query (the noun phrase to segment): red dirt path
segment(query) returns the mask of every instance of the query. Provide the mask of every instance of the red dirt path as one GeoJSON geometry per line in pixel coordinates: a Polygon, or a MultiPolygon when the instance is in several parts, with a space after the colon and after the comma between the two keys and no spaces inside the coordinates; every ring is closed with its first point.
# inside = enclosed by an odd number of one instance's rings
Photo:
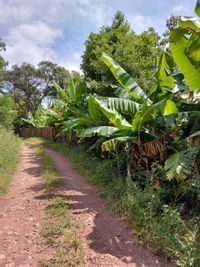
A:
{"type": "MultiPolygon", "coordinates": [[[[109,212],[104,202],[99,196],[94,186],[89,185],[85,182],[83,177],[77,174],[69,161],[59,154],[46,148],[46,153],[51,157],[64,179],[64,187],[62,192],[68,200],[72,213],[72,215],[79,226],[77,234],[81,238],[84,255],[85,266],[92,267],[126,266],[137,267],[170,267],[174,264],[165,263],[163,259],[155,256],[151,253],[138,245],[133,243],[130,231],[125,229],[123,221],[109,212]]],[[[52,252],[42,246],[42,241],[40,235],[46,201],[44,197],[40,165],[35,154],[27,145],[23,144],[23,150],[19,165],[10,185],[10,189],[6,196],[0,198],[0,267],[21,267],[38,266],[38,261],[52,252]]]]}
{"type": "Polygon", "coordinates": [[[91,267],[96,266],[109,267],[120,266],[143,267],[171,267],[175,265],[167,263],[162,259],[154,255],[139,245],[133,243],[130,231],[126,229],[122,220],[109,212],[104,202],[100,197],[94,186],[87,184],[82,176],[78,175],[69,161],[57,152],[45,149],[46,153],[52,158],[57,168],[60,172],[64,179],[65,186],[64,193],[67,198],[74,218],[79,226],[78,235],[83,238],[82,243],[86,265],[86,266],[91,267]]]}
{"type": "Polygon", "coordinates": [[[37,266],[37,263],[42,256],[43,250],[40,234],[41,225],[43,217],[43,213],[45,206],[45,201],[39,198],[43,188],[42,179],[40,176],[41,170],[36,156],[28,146],[23,144],[22,149],[22,153],[19,164],[11,182],[9,191],[4,198],[0,198],[0,267],[19,267],[37,266]]]}

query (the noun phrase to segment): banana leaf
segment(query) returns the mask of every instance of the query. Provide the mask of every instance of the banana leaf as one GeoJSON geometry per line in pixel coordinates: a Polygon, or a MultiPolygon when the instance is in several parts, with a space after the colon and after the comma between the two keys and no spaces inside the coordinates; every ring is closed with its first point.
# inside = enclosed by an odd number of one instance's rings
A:
{"type": "Polygon", "coordinates": [[[142,103],[146,102],[151,103],[150,99],[147,96],[144,92],[130,75],[117,63],[110,57],[104,53],[103,53],[101,57],[102,60],[107,66],[113,74],[116,79],[128,94],[136,100],[137,102],[142,103]]]}

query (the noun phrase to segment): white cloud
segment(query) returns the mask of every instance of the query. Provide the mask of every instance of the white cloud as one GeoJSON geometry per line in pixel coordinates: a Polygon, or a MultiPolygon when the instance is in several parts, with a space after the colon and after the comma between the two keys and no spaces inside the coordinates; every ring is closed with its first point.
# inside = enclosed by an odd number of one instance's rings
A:
{"type": "Polygon", "coordinates": [[[72,2],[74,2],[76,6],[76,9],[81,16],[88,18],[91,22],[95,24],[96,27],[99,27],[103,25],[111,15],[112,14],[111,9],[110,7],[104,4],[100,3],[99,4],[97,0],[95,4],[95,2],[91,0],[76,0],[72,2]]]}
{"type": "Polygon", "coordinates": [[[9,23],[17,22],[21,23],[28,22],[31,20],[35,20],[39,18],[43,18],[47,23],[53,23],[55,24],[70,20],[71,22],[75,18],[79,17],[81,22],[81,18],[86,18],[96,26],[98,27],[103,25],[107,19],[111,14],[111,7],[100,0],[92,1],[94,0],[36,0],[32,1],[18,0],[0,0],[0,23],[9,23]]]}
{"type": "Polygon", "coordinates": [[[0,24],[4,24],[6,23],[11,24],[15,22],[19,22],[22,21],[26,22],[30,20],[33,16],[33,9],[26,5],[25,6],[22,2],[16,1],[14,4],[13,1],[7,0],[8,1],[0,0],[0,24]]]}
{"type": "Polygon", "coordinates": [[[65,62],[59,62],[59,65],[65,67],[67,70],[72,71],[72,70],[76,71],[81,72],[80,69],[80,64],[77,63],[72,60],[68,60],[65,62]]]}
{"type": "Polygon", "coordinates": [[[93,1],[95,0],[57,0],[56,3],[52,0],[49,1],[47,1],[48,3],[49,8],[48,9],[45,17],[47,20],[55,23],[59,21],[60,22],[68,20],[73,21],[78,19],[79,23],[85,19],[86,19],[92,23],[97,27],[99,27],[103,25],[108,19],[112,14],[112,10],[110,6],[101,2],[104,2],[100,0],[93,1]]]}
{"type": "Polygon", "coordinates": [[[81,60],[81,53],[75,52],[74,54],[74,58],[80,62],[81,60]]]}
{"type": "Polygon", "coordinates": [[[171,0],[167,1],[161,0],[154,0],[150,1],[140,0],[126,0],[122,1],[118,0],[32,0],[0,0],[0,37],[6,42],[7,48],[5,55],[6,59],[12,64],[16,63],[20,64],[24,61],[30,62],[36,64],[43,59],[48,59],[59,63],[60,62],[72,69],[79,69],[79,65],[81,61],[80,53],[84,50],[83,43],[91,31],[96,31],[100,26],[109,24],[116,10],[122,10],[129,21],[132,27],[137,33],[147,29],[148,27],[153,26],[160,32],[165,31],[165,19],[172,13],[176,15],[184,13],[186,8],[189,15],[193,10],[193,4],[187,4],[193,0],[171,0]]]}
{"type": "Polygon", "coordinates": [[[6,42],[7,50],[4,54],[6,60],[10,62],[9,66],[12,64],[19,64],[25,61],[34,64],[36,64],[43,59],[55,60],[59,61],[62,51],[66,56],[66,60],[65,64],[74,69],[79,69],[79,65],[81,61],[80,51],[75,51],[74,40],[80,40],[75,35],[69,42],[66,35],[62,37],[61,44],[67,40],[73,48],[69,50],[67,46],[62,50],[60,51],[52,45],[56,43],[56,39],[62,36],[62,31],[68,32],[71,34],[78,31],[78,28],[83,26],[84,24],[91,23],[96,27],[102,26],[111,16],[111,8],[109,7],[100,0],[95,1],[91,0],[36,0],[32,1],[22,0],[0,0],[0,26],[2,23],[2,27],[4,34],[0,36],[6,42]]]}
{"type": "Polygon", "coordinates": [[[134,31],[138,33],[143,31],[147,29],[149,28],[147,27],[151,27],[153,23],[152,22],[151,18],[147,17],[145,17],[139,14],[134,14],[136,15],[128,16],[128,20],[132,27],[134,31]]]}
{"type": "Polygon", "coordinates": [[[58,61],[58,63],[59,65],[64,67],[70,71],[74,70],[80,72],[81,72],[80,68],[81,60],[81,53],[79,53],[75,52],[71,54],[70,60],[68,60],[64,58],[61,59],[63,60],[58,61]]]}
{"type": "Polygon", "coordinates": [[[40,47],[34,44],[29,43],[21,44],[23,43],[19,43],[13,46],[7,46],[7,51],[5,54],[7,59],[9,63],[9,67],[14,64],[21,64],[22,62],[26,62],[30,63],[34,65],[37,65],[40,61],[45,60],[50,60],[54,58],[55,58],[55,54],[53,50],[50,48],[44,47],[40,47]]]}
{"type": "Polygon", "coordinates": [[[179,13],[187,11],[187,9],[182,5],[176,5],[178,6],[174,6],[172,9],[172,13],[179,13]]]}
{"type": "Polygon", "coordinates": [[[9,32],[7,38],[6,38],[9,43],[22,42],[31,42],[35,44],[42,45],[49,44],[53,42],[55,38],[59,37],[63,34],[62,33],[61,31],[55,28],[53,28],[49,26],[43,22],[39,21],[37,21],[30,24],[23,24],[15,28],[12,28],[9,32]]]}
{"type": "Polygon", "coordinates": [[[29,62],[35,64],[44,59],[48,60],[47,59],[51,60],[56,57],[55,51],[50,47],[54,42],[56,38],[62,37],[62,32],[56,28],[51,27],[47,25],[43,22],[38,21],[31,24],[22,24],[15,28],[12,28],[4,38],[5,43],[6,41],[7,47],[6,52],[4,52],[5,58],[12,64],[19,64],[23,62],[29,62]]]}

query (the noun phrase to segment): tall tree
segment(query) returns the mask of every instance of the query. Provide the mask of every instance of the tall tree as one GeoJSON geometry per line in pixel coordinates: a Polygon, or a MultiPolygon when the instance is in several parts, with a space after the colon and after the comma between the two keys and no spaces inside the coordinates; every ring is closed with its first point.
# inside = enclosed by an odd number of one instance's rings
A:
{"type": "Polygon", "coordinates": [[[178,27],[178,22],[180,18],[180,16],[177,16],[171,15],[169,19],[167,19],[166,24],[167,30],[163,33],[163,37],[160,43],[164,48],[166,48],[167,51],[170,52],[169,48],[165,46],[168,45],[169,41],[169,39],[170,31],[178,27]]]}
{"type": "Polygon", "coordinates": [[[100,59],[102,52],[105,52],[114,59],[135,78],[137,82],[146,90],[153,84],[153,74],[155,70],[156,63],[156,59],[159,54],[159,36],[152,28],[138,35],[134,33],[122,12],[117,11],[110,26],[103,26],[98,33],[91,33],[85,43],[85,51],[82,57],[83,61],[81,67],[85,76],[86,77],[97,82],[97,93],[108,95],[111,88],[106,88],[106,81],[115,83],[115,82],[110,72],[106,68],[100,59]],[[101,90],[103,86],[106,90],[101,90]]]}
{"type": "Polygon", "coordinates": [[[11,70],[7,70],[5,77],[6,85],[6,89],[8,93],[13,99],[17,107],[18,112],[19,116],[27,116],[30,111],[33,115],[41,103],[43,98],[46,85],[41,84],[41,79],[36,68],[32,64],[24,63],[20,66],[14,65],[11,70]]]}
{"type": "Polygon", "coordinates": [[[18,65],[14,65],[11,70],[7,70],[5,74],[5,88],[13,99],[17,107],[19,116],[22,117],[26,117],[30,111],[33,115],[41,105],[45,98],[50,96],[55,95],[55,90],[53,86],[53,80],[60,85],[63,86],[64,84],[71,75],[69,71],[62,67],[58,66],[58,65],[48,61],[41,61],[37,67],[27,63],[24,63],[19,66],[18,65]]]}
{"type": "MultiPolygon", "coordinates": [[[[0,53],[0,93],[1,92],[3,85],[3,78],[6,65],[6,61],[4,59],[0,53]]],[[[1,52],[6,50],[6,46],[5,44],[1,39],[0,37],[0,52],[1,54],[1,52]]]]}
{"type": "Polygon", "coordinates": [[[69,77],[71,77],[71,75],[69,71],[62,67],[56,64],[49,61],[41,61],[38,65],[38,70],[37,68],[38,73],[38,77],[40,77],[42,83],[43,81],[44,83],[44,97],[48,95],[49,96],[54,96],[56,93],[56,91],[52,83],[52,81],[56,82],[58,84],[62,87],[63,87],[69,77]]]}

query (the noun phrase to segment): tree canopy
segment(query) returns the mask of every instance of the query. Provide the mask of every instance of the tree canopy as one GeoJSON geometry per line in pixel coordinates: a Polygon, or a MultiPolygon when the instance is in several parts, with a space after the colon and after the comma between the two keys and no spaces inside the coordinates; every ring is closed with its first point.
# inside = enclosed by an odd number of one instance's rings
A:
{"type": "Polygon", "coordinates": [[[28,63],[24,63],[19,66],[17,65],[12,66],[12,70],[7,70],[5,74],[5,85],[4,89],[13,99],[15,103],[20,117],[27,117],[28,113],[34,114],[41,105],[45,98],[50,97],[55,95],[55,89],[53,85],[53,81],[57,83],[61,86],[64,86],[68,79],[71,75],[69,71],[64,68],[57,65],[49,61],[41,61],[36,67],[28,63]]]}
{"type": "Polygon", "coordinates": [[[156,59],[160,52],[159,43],[159,37],[153,28],[148,29],[140,34],[136,34],[131,28],[123,13],[118,11],[114,16],[111,26],[103,26],[98,33],[91,33],[85,43],[85,51],[82,57],[82,62],[81,67],[85,76],[91,80],[94,80],[102,83],[97,85],[97,93],[109,95],[108,88],[106,88],[106,81],[115,82],[110,71],[109,73],[100,59],[102,52],[105,52],[120,64],[128,73],[134,77],[141,87],[142,86],[146,91],[153,83],[153,75],[155,71],[156,59]],[[102,86],[106,89],[102,91],[102,86]]]}
{"type": "MultiPolygon", "coordinates": [[[[1,81],[3,81],[3,77],[6,64],[6,62],[2,56],[1,54],[0,57],[0,92],[3,86],[3,82],[1,81]]],[[[1,52],[6,50],[6,46],[4,42],[0,39],[0,54],[1,52]]]]}

